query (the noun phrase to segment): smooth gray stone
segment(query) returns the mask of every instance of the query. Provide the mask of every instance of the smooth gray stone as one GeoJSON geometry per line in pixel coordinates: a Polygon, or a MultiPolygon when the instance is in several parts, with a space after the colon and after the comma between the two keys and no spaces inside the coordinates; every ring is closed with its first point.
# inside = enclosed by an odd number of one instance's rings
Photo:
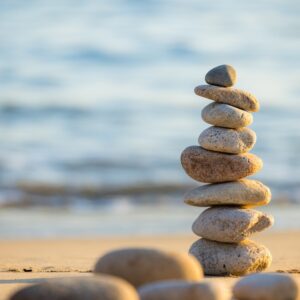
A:
{"type": "Polygon", "coordinates": [[[262,231],[273,225],[274,221],[272,216],[253,209],[245,209],[233,207],[213,207],[207,209],[200,214],[193,224],[192,229],[195,234],[206,239],[220,242],[231,243],[239,243],[254,234],[262,231]]]}
{"type": "Polygon", "coordinates": [[[234,85],[235,84],[237,79],[237,75],[235,70],[232,66],[224,64],[216,67],[212,69],[207,73],[205,77],[205,81],[209,84],[214,85],[225,87],[229,87],[234,85]]]}
{"type": "Polygon", "coordinates": [[[184,197],[184,202],[189,205],[203,207],[219,205],[234,205],[251,207],[252,206],[258,206],[265,205],[269,203],[271,199],[271,192],[269,188],[260,182],[256,180],[242,179],[237,181],[204,185],[197,188],[191,190],[186,193],[184,197]]]}
{"type": "Polygon", "coordinates": [[[99,276],[101,275],[93,277],[78,278],[66,278],[52,279],[33,285],[25,287],[15,293],[10,299],[13,300],[138,300],[139,297],[134,287],[122,279],[110,276],[99,276]]]}
{"type": "Polygon", "coordinates": [[[225,153],[235,154],[239,154],[244,153],[250,151],[254,147],[256,140],[256,135],[254,131],[248,128],[231,129],[213,126],[204,130],[200,135],[198,139],[199,145],[203,148],[207,150],[225,153]]]}
{"type": "Polygon", "coordinates": [[[125,279],[133,285],[138,286],[148,283],[161,280],[177,279],[192,280],[200,280],[203,276],[203,271],[201,266],[195,258],[186,253],[174,252],[168,252],[156,249],[142,248],[126,248],[108,252],[108,253],[98,259],[94,271],[96,273],[101,273],[113,275],[125,279]]]}
{"type": "Polygon", "coordinates": [[[248,92],[238,89],[221,87],[209,85],[200,85],[195,87],[194,91],[196,95],[218,102],[228,104],[242,109],[248,111],[257,112],[259,109],[259,103],[255,96],[248,92]]]}
{"type": "Polygon", "coordinates": [[[203,108],[202,113],[202,119],[206,122],[212,125],[221,127],[230,128],[234,129],[249,126],[253,122],[253,118],[252,114],[243,110],[227,104],[212,102],[203,108]]]}
{"type": "Polygon", "coordinates": [[[212,241],[202,238],[193,243],[190,249],[190,254],[194,255],[199,260],[203,267],[205,275],[230,275],[239,276],[262,271],[266,269],[271,265],[272,257],[269,251],[265,246],[257,244],[249,240],[236,244],[223,243],[212,241]]]}
{"type": "Polygon", "coordinates": [[[272,273],[264,273],[260,274],[255,274],[247,276],[238,281],[233,288],[233,294],[235,299],[250,300],[296,300],[300,296],[300,292],[299,287],[295,279],[291,276],[286,274],[272,273]]]}

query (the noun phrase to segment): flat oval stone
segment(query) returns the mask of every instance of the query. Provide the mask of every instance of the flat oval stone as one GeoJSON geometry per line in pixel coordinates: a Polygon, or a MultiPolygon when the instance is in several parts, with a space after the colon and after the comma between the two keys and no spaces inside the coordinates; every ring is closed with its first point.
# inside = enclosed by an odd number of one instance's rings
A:
{"type": "Polygon", "coordinates": [[[204,268],[204,273],[207,275],[230,275],[239,276],[262,271],[269,267],[272,261],[272,257],[269,251],[265,246],[257,244],[249,240],[236,244],[223,243],[212,241],[202,238],[193,243],[190,249],[190,253],[198,259],[204,268]]]}
{"type": "Polygon", "coordinates": [[[244,153],[250,151],[253,147],[256,141],[256,135],[254,131],[248,128],[231,129],[219,127],[212,126],[204,130],[200,135],[198,141],[200,146],[205,149],[208,150],[226,153],[237,154],[244,153]]]}
{"type": "Polygon", "coordinates": [[[227,205],[250,206],[258,206],[265,205],[269,203],[271,199],[271,192],[269,188],[260,182],[256,180],[244,179],[239,180],[239,181],[220,183],[204,185],[194,189],[188,191],[184,197],[184,203],[195,206],[204,207],[218,205],[227,205]]]}
{"type": "Polygon", "coordinates": [[[110,276],[96,276],[98,277],[82,278],[67,278],[53,279],[23,288],[15,293],[10,299],[13,300],[79,300],[85,299],[94,300],[138,300],[139,297],[133,286],[121,279],[110,276]]]}
{"type": "Polygon", "coordinates": [[[225,285],[218,281],[209,281],[195,282],[179,280],[174,280],[170,281],[162,281],[149,284],[143,286],[138,289],[141,300],[181,300],[185,299],[192,300],[197,300],[201,299],[210,300],[230,300],[230,293],[228,289],[225,285]]]}
{"type": "Polygon", "coordinates": [[[248,111],[257,112],[259,109],[259,103],[255,96],[245,91],[239,89],[219,87],[210,85],[199,85],[194,90],[195,94],[217,102],[225,103],[242,109],[248,111]]]}
{"type": "Polygon", "coordinates": [[[232,66],[224,64],[216,67],[212,69],[207,73],[205,77],[205,81],[209,84],[214,85],[225,87],[229,87],[234,85],[237,79],[236,71],[235,70],[232,66]]]}
{"type": "Polygon", "coordinates": [[[256,300],[288,300],[298,299],[299,293],[299,289],[297,283],[293,277],[285,274],[273,273],[264,273],[260,274],[255,274],[247,276],[238,281],[233,288],[233,294],[235,299],[256,300]]]}
{"type": "Polygon", "coordinates": [[[246,239],[251,235],[261,231],[273,225],[274,221],[272,216],[253,209],[245,209],[229,207],[213,207],[207,209],[199,215],[199,216],[192,225],[192,229],[195,234],[206,239],[227,243],[238,243],[246,239]]]}
{"type": "Polygon", "coordinates": [[[96,264],[94,272],[97,273],[104,273],[120,277],[126,280],[135,286],[138,286],[155,281],[173,279],[200,280],[203,276],[202,268],[198,261],[194,257],[184,253],[170,252],[166,252],[154,249],[142,248],[126,248],[128,249],[123,249],[112,251],[100,258],[96,264]]]}
{"type": "Polygon", "coordinates": [[[253,117],[251,113],[245,111],[230,105],[225,104],[221,103],[213,102],[203,108],[202,113],[202,119],[209,124],[221,127],[230,128],[234,129],[249,126],[253,121],[253,117]]]}
{"type": "Polygon", "coordinates": [[[186,173],[192,178],[200,182],[211,183],[234,181],[251,175],[259,171],[263,165],[262,160],[253,154],[249,153],[235,155],[215,152],[206,150],[198,146],[190,146],[183,151],[181,155],[181,163],[186,173]]]}

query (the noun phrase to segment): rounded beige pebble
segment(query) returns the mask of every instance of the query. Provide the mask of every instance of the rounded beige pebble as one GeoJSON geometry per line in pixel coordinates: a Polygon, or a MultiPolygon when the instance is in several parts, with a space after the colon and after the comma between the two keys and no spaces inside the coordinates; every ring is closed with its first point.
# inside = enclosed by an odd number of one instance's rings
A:
{"type": "Polygon", "coordinates": [[[209,85],[199,85],[194,90],[195,94],[217,102],[225,103],[242,109],[248,111],[257,112],[259,109],[259,103],[255,96],[245,91],[237,89],[221,87],[209,85]]]}
{"type": "Polygon", "coordinates": [[[112,251],[101,257],[96,264],[94,272],[97,273],[103,273],[117,276],[126,280],[135,286],[138,286],[155,281],[171,279],[200,280],[203,276],[202,267],[196,259],[186,253],[172,252],[166,252],[154,249],[142,248],[126,248],[112,251]]]}
{"type": "Polygon", "coordinates": [[[181,153],[181,163],[186,173],[192,178],[198,181],[208,183],[212,183],[232,181],[238,180],[258,172],[263,166],[262,160],[253,154],[249,153],[235,155],[216,152],[206,150],[198,146],[189,146],[181,153]]]}
{"type": "Polygon", "coordinates": [[[93,300],[138,300],[139,297],[133,286],[121,279],[110,276],[98,276],[91,278],[67,278],[53,279],[23,288],[14,294],[10,299],[13,300],[80,300],[86,299],[93,300]]]}
{"type": "Polygon", "coordinates": [[[209,84],[226,87],[229,87],[234,85],[236,81],[237,77],[235,69],[232,66],[224,64],[216,67],[212,69],[207,73],[205,77],[205,81],[209,84]]]}
{"type": "Polygon", "coordinates": [[[230,300],[230,293],[228,289],[225,285],[218,281],[212,281],[204,280],[206,281],[197,282],[178,280],[173,280],[171,281],[162,281],[149,284],[141,286],[138,291],[139,291],[140,299],[143,300],[184,300],[182,299],[195,300],[203,299],[208,300],[230,300]]]}
{"type": "Polygon", "coordinates": [[[219,127],[212,126],[203,131],[200,135],[198,141],[200,146],[205,149],[213,151],[233,154],[237,154],[244,153],[250,151],[253,147],[256,141],[256,136],[255,132],[248,128],[230,129],[219,127]]]}
{"type": "Polygon", "coordinates": [[[228,128],[232,128],[234,129],[249,126],[253,121],[253,117],[251,113],[245,111],[230,105],[225,104],[221,103],[213,102],[208,105],[202,110],[202,119],[206,122],[212,125],[228,128]]]}
{"type": "Polygon", "coordinates": [[[295,300],[299,298],[300,292],[297,283],[293,277],[289,275],[276,273],[263,273],[261,274],[255,274],[247,276],[238,281],[233,288],[233,294],[235,299],[252,300],[295,300]]]}
{"type": "Polygon", "coordinates": [[[190,254],[194,255],[199,260],[202,265],[206,275],[230,275],[239,276],[262,271],[270,266],[272,259],[270,252],[265,246],[257,244],[249,240],[236,244],[223,243],[212,241],[202,238],[193,243],[190,249],[190,254]]]}
{"type": "Polygon", "coordinates": [[[195,234],[199,236],[210,240],[227,243],[238,243],[246,239],[251,235],[261,231],[273,225],[274,221],[273,216],[255,210],[230,207],[212,207],[214,208],[209,208],[200,214],[193,224],[192,229],[195,234]]]}
{"type": "Polygon", "coordinates": [[[231,182],[219,183],[204,185],[197,188],[191,190],[186,193],[184,197],[184,202],[189,205],[204,207],[218,205],[225,205],[252,206],[258,206],[265,205],[269,203],[271,199],[271,192],[269,188],[260,182],[256,180],[244,179],[240,179],[242,180],[231,182]]]}

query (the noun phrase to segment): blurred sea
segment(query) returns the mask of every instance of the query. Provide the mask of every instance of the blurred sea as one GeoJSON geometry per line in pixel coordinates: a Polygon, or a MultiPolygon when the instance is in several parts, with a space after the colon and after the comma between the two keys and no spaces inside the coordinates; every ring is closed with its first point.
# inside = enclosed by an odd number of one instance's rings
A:
{"type": "Polygon", "coordinates": [[[173,0],[153,1],[120,0],[87,2],[78,0],[24,1],[0,1],[0,238],[89,234],[188,232],[194,217],[200,211],[182,204],[182,195],[188,188],[196,186],[196,182],[186,176],[180,165],[180,153],[185,147],[197,143],[198,134],[208,126],[201,119],[201,109],[210,102],[194,95],[193,87],[204,82],[205,73],[217,64],[230,63],[237,69],[239,77],[237,87],[250,91],[260,100],[262,110],[254,116],[252,128],[257,132],[258,140],[253,151],[264,160],[264,169],[254,177],[270,186],[273,192],[273,205],[270,209],[279,212],[278,228],[300,227],[300,88],[299,84],[300,72],[300,2],[294,0],[226,1],[220,2],[192,0],[182,1],[173,0]]]}

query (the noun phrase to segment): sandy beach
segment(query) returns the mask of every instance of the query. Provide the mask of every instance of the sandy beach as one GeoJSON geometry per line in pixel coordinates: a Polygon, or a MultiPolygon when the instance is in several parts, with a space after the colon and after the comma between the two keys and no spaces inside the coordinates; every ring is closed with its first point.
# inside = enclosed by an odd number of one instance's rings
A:
{"type": "MultiPolygon", "coordinates": [[[[22,286],[50,278],[77,276],[92,276],[91,272],[96,259],[102,254],[112,249],[120,247],[153,247],[166,250],[187,251],[190,245],[196,238],[192,235],[173,235],[169,236],[117,237],[102,237],[83,239],[66,239],[12,240],[0,241],[0,269],[1,273],[0,282],[0,300],[8,299],[9,295],[22,286]]],[[[300,231],[285,231],[260,234],[254,240],[265,244],[271,251],[273,255],[273,261],[272,265],[268,271],[284,272],[291,273],[300,280],[300,231]]],[[[226,282],[230,285],[233,284],[236,278],[226,278],[226,282]]],[[[211,280],[217,280],[221,277],[216,277],[211,280]]]]}

